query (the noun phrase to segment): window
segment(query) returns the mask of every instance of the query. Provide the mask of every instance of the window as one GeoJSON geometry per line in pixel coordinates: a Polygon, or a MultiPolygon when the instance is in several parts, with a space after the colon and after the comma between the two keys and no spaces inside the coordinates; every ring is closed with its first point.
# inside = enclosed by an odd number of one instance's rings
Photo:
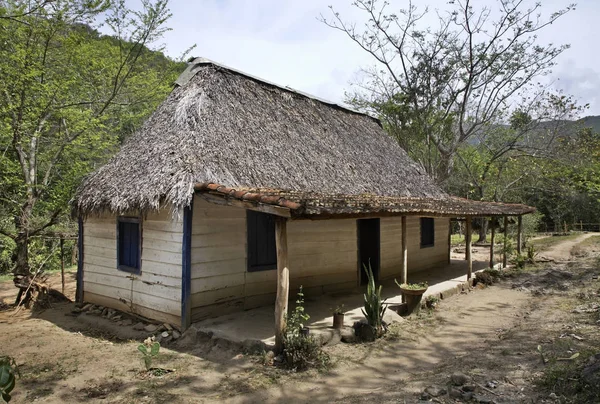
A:
{"type": "Polygon", "coordinates": [[[434,246],[434,218],[428,218],[424,217],[420,219],[421,235],[421,248],[432,247],[434,246]]]}
{"type": "Polygon", "coordinates": [[[133,217],[119,217],[117,223],[117,251],[118,269],[124,271],[132,273],[139,274],[141,267],[141,232],[140,219],[133,217]]]}
{"type": "Polygon", "coordinates": [[[247,268],[248,272],[277,269],[277,261],[275,239],[275,220],[274,216],[269,214],[247,210],[247,268]]]}

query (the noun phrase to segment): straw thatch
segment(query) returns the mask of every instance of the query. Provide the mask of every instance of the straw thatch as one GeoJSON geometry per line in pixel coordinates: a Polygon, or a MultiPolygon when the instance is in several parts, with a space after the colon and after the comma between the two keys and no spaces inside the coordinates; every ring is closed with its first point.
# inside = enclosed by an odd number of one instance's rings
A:
{"type": "Polygon", "coordinates": [[[138,132],[134,134],[110,162],[88,177],[79,188],[74,203],[76,213],[82,215],[103,211],[118,212],[155,210],[169,204],[177,209],[190,205],[195,185],[214,183],[238,189],[261,189],[282,190],[296,196],[295,202],[303,206],[295,211],[310,215],[339,212],[342,200],[347,201],[345,209],[378,212],[401,212],[392,200],[407,199],[429,201],[427,211],[435,211],[441,202],[453,200],[437,186],[392,138],[386,135],[377,119],[263,81],[203,59],[196,59],[178,81],[178,85],[138,132]]]}

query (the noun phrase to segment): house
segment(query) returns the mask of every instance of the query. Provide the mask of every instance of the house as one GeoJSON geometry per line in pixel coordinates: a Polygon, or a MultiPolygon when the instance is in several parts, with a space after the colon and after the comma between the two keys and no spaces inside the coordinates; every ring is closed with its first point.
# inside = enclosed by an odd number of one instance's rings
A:
{"type": "Polygon", "coordinates": [[[533,207],[479,202],[449,196],[438,187],[392,138],[386,135],[378,119],[251,76],[202,58],[195,59],[178,80],[175,89],[143,126],[107,164],[89,176],[77,191],[73,209],[80,218],[80,259],[78,271],[78,299],[130,312],[186,328],[191,322],[236,310],[241,310],[276,303],[278,328],[287,309],[288,292],[302,285],[307,295],[351,290],[365,282],[361,266],[370,263],[378,280],[397,277],[406,280],[412,272],[449,263],[449,219],[456,217],[495,216],[519,216],[533,211],[533,207]]]}

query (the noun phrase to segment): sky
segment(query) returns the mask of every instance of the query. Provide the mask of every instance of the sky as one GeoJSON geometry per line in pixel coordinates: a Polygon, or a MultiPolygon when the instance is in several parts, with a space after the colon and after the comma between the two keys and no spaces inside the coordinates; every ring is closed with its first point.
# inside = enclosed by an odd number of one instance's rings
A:
{"type": "MultiPolygon", "coordinates": [[[[341,32],[328,27],[318,20],[319,15],[331,16],[330,4],[346,21],[364,22],[364,15],[353,7],[349,0],[170,0],[170,8],[173,16],[168,25],[172,28],[162,39],[168,55],[178,57],[193,44],[197,45],[191,56],[202,56],[276,83],[318,96],[336,102],[342,102],[351,82],[357,79],[360,68],[374,66],[374,60],[341,32]]],[[[575,11],[569,12],[539,34],[539,43],[570,44],[571,48],[559,57],[551,75],[545,78],[554,87],[574,96],[582,104],[590,103],[590,109],[583,115],[600,115],[600,40],[597,27],[600,23],[600,0],[580,0],[575,11]]],[[[543,0],[542,13],[546,15],[567,5],[569,0],[543,0]]],[[[429,5],[430,10],[447,10],[447,0],[417,0],[418,7],[429,5]]],[[[389,0],[391,10],[407,7],[408,0],[389,0]]],[[[495,4],[495,0],[473,0],[473,4],[495,4]]]]}

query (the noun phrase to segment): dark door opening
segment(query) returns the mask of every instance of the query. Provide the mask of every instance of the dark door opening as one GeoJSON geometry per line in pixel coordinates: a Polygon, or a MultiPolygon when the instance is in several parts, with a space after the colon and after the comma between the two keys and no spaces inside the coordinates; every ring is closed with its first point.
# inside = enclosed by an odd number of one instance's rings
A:
{"type": "Polygon", "coordinates": [[[378,281],[380,268],[380,221],[377,217],[376,219],[360,219],[357,221],[358,231],[359,266],[361,285],[367,284],[368,279],[364,269],[364,265],[368,267],[370,262],[375,280],[378,281]]]}

